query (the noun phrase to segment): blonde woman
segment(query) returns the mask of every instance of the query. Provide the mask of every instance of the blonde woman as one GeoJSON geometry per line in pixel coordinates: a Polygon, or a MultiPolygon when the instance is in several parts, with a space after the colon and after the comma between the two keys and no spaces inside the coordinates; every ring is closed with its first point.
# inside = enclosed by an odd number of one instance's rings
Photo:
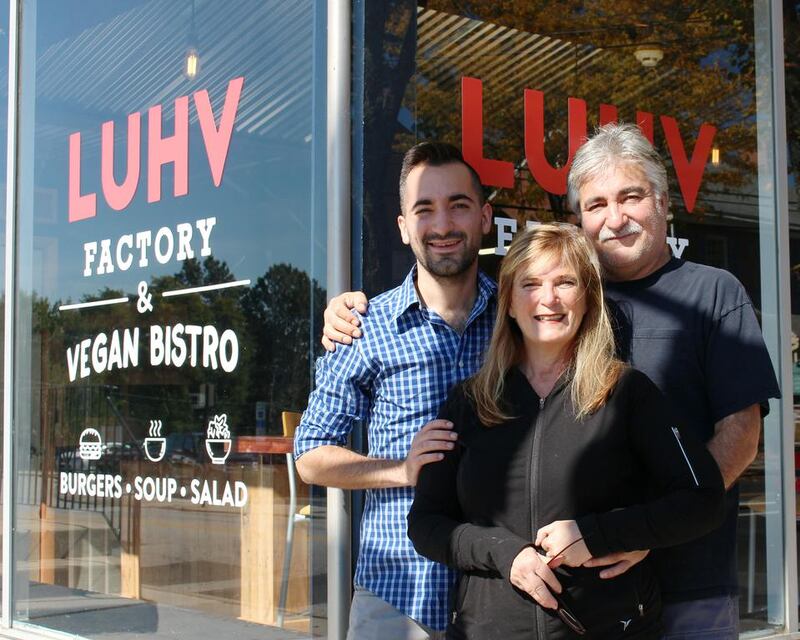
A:
{"type": "Polygon", "coordinates": [[[458,432],[457,447],[421,470],[409,518],[409,537],[421,554],[462,571],[447,638],[515,640],[537,638],[658,638],[660,633],[660,599],[654,577],[646,560],[615,579],[601,580],[598,569],[583,566],[588,560],[615,552],[669,546],[697,537],[717,526],[723,517],[723,481],[714,460],[700,443],[681,431],[651,380],[615,358],[612,328],[605,308],[598,257],[579,229],[566,225],[541,225],[518,233],[500,267],[497,320],[485,362],[477,374],[453,390],[439,417],[450,420],[458,432]]]}

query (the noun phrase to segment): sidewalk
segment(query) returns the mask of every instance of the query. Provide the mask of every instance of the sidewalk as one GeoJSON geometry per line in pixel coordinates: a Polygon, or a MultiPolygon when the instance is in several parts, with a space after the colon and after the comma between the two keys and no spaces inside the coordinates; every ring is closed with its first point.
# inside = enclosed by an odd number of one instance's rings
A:
{"type": "Polygon", "coordinates": [[[155,638],[190,638],[194,640],[218,640],[222,638],[235,638],[239,640],[294,640],[309,637],[297,632],[211,615],[201,612],[56,586],[30,583],[29,622],[49,629],[90,638],[109,640],[139,640],[143,633],[155,638]]]}

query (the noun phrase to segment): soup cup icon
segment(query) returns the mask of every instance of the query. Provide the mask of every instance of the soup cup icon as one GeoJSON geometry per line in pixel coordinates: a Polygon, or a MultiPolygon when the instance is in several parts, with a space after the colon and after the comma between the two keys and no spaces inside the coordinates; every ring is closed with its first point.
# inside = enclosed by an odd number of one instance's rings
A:
{"type": "Polygon", "coordinates": [[[206,450],[213,464],[224,464],[231,450],[232,440],[228,438],[210,438],[205,441],[206,450]]]}
{"type": "Polygon", "coordinates": [[[158,462],[163,459],[166,449],[166,439],[163,437],[146,437],[144,440],[144,450],[148,459],[153,462],[158,462]]]}

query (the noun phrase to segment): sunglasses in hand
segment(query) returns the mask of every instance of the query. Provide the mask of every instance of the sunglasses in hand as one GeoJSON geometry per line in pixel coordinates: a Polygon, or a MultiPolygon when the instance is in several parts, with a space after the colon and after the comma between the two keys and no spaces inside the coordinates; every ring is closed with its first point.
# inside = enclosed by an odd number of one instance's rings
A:
{"type": "MultiPolygon", "coordinates": [[[[579,635],[584,635],[587,630],[570,609],[568,608],[560,594],[550,591],[557,603],[556,613],[561,620],[574,632],[579,635]]],[[[547,556],[546,551],[541,547],[534,545],[534,550],[543,556],[547,556]]],[[[566,549],[565,549],[549,560],[547,564],[560,555],[566,549]]],[[[570,544],[576,544],[577,540],[570,544]]]]}

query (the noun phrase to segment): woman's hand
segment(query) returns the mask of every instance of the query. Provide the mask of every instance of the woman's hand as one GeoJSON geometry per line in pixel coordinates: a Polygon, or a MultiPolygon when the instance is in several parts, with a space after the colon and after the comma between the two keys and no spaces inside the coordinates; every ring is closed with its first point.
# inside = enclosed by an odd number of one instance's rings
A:
{"type": "Polygon", "coordinates": [[[581,566],[592,557],[586,546],[577,523],[573,520],[559,520],[539,529],[534,543],[546,551],[549,562],[558,559],[562,564],[574,567],[581,566]]]}
{"type": "Polygon", "coordinates": [[[509,579],[514,586],[528,594],[539,604],[544,608],[556,609],[558,604],[549,589],[561,594],[562,589],[560,584],[548,565],[547,560],[531,547],[526,547],[517,555],[512,564],[509,579]]]}

